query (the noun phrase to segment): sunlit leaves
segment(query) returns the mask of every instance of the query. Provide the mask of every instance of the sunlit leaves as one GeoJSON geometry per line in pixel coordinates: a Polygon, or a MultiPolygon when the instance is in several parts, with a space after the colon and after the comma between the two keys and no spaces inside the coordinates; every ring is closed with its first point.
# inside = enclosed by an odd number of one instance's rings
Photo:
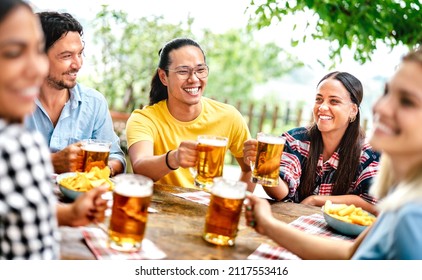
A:
{"type": "MultiPolygon", "coordinates": [[[[392,48],[400,43],[412,47],[422,44],[422,22],[421,1],[405,0],[314,0],[278,1],[275,8],[275,0],[263,0],[258,4],[252,1],[249,6],[249,10],[253,11],[250,16],[249,29],[261,29],[283,19],[283,15],[290,14],[294,15],[309,10],[315,11],[319,18],[314,25],[308,25],[307,28],[311,33],[312,38],[332,42],[335,47],[331,48],[330,58],[340,60],[341,48],[348,48],[355,51],[355,60],[361,63],[368,61],[374,52],[378,41],[385,43],[388,47],[392,48]]],[[[292,45],[297,45],[297,40],[292,40],[292,45]]]]}

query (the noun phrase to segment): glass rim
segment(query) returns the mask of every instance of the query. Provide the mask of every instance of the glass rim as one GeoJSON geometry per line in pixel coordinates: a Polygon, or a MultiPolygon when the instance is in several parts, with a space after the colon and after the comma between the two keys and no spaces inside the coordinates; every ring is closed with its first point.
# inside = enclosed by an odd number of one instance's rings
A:
{"type": "MultiPolygon", "coordinates": [[[[259,132],[258,131],[256,140],[260,141],[260,139],[261,138],[274,140],[275,141],[270,143],[272,144],[283,144],[286,142],[286,138],[284,136],[280,135],[276,135],[268,133],[263,132],[259,132]]],[[[265,141],[261,141],[262,142],[268,143],[265,141]]]]}

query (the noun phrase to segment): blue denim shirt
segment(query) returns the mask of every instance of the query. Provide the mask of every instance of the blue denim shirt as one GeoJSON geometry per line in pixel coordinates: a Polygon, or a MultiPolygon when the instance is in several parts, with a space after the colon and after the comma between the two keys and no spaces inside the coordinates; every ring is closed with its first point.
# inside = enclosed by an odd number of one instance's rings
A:
{"type": "Polygon", "coordinates": [[[65,105],[62,111],[55,128],[47,113],[38,99],[36,101],[36,108],[33,114],[27,117],[25,121],[25,126],[30,130],[38,130],[44,137],[49,146],[51,152],[57,152],[69,145],[84,139],[100,139],[112,142],[109,158],[121,160],[126,172],[126,162],[124,153],[120,147],[120,140],[114,131],[112,120],[105,97],[99,92],[94,89],[83,86],[78,83],[75,87],[70,90],[70,99],[65,105]]]}

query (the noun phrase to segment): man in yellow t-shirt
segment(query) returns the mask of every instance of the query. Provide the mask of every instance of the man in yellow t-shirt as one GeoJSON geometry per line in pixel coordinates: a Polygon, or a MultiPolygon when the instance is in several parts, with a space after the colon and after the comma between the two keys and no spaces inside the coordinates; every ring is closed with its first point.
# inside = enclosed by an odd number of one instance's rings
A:
{"type": "Polygon", "coordinates": [[[228,137],[227,147],[236,159],[241,169],[240,180],[250,184],[251,169],[243,161],[243,143],[250,138],[250,133],[244,119],[238,110],[232,106],[204,97],[203,94],[207,83],[208,71],[203,50],[195,41],[185,38],[177,38],[167,43],[160,51],[160,59],[157,71],[151,82],[150,104],[144,108],[135,110],[132,114],[127,123],[126,131],[128,144],[128,150],[132,167],[134,173],[145,175],[158,183],[186,187],[194,187],[194,179],[188,168],[196,166],[197,154],[197,136],[205,134],[228,137]]]}

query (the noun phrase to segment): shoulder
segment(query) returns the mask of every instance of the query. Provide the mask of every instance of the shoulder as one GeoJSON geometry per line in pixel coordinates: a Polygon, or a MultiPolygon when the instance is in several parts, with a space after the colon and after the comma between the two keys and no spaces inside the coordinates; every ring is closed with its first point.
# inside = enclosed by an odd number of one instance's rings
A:
{"type": "Polygon", "coordinates": [[[215,113],[221,115],[241,115],[237,108],[230,104],[225,103],[205,97],[202,98],[202,99],[204,111],[207,113],[215,113]]]}
{"type": "Polygon", "coordinates": [[[422,201],[417,201],[415,202],[410,202],[403,205],[398,211],[399,217],[398,215],[398,220],[402,220],[407,218],[405,217],[419,217],[419,220],[420,218],[422,223],[422,201]]]}
{"type": "MultiPolygon", "coordinates": [[[[35,131],[30,131],[26,129],[21,125],[17,124],[11,124],[13,125],[0,126],[0,149],[1,153],[8,154],[14,154],[17,152],[26,150],[31,152],[35,152],[31,148],[36,147],[42,149],[42,153],[49,155],[49,152],[43,137],[39,132],[35,131]]],[[[28,154],[24,156],[31,156],[28,154]]],[[[30,155],[35,156],[34,153],[30,155]]]]}
{"type": "Polygon", "coordinates": [[[381,153],[377,151],[374,150],[371,145],[367,142],[365,142],[362,146],[362,157],[369,160],[374,161],[379,161],[380,159],[381,153]]]}
{"type": "Polygon", "coordinates": [[[417,201],[411,202],[405,204],[397,210],[395,219],[396,223],[394,228],[395,228],[395,243],[404,242],[410,242],[411,244],[409,248],[414,248],[408,250],[415,250],[419,251],[419,255],[422,256],[420,251],[422,248],[422,239],[420,236],[420,230],[422,227],[422,201],[417,201]]]}
{"type": "Polygon", "coordinates": [[[169,111],[168,110],[166,104],[166,100],[163,100],[159,102],[152,105],[147,105],[140,109],[135,109],[131,114],[127,122],[127,126],[133,123],[139,123],[143,124],[150,121],[152,122],[156,122],[160,119],[165,118],[164,116],[170,113],[164,113],[169,111]]]}
{"type": "Polygon", "coordinates": [[[298,141],[308,141],[310,140],[308,130],[306,127],[298,127],[287,131],[288,132],[283,133],[283,136],[287,138],[285,139],[288,141],[300,140],[298,141]]]}
{"type": "Polygon", "coordinates": [[[147,105],[142,108],[134,110],[131,115],[136,116],[146,115],[146,116],[150,115],[154,115],[159,113],[163,111],[163,110],[167,110],[166,100],[163,100],[159,102],[152,105],[147,105]]]}

